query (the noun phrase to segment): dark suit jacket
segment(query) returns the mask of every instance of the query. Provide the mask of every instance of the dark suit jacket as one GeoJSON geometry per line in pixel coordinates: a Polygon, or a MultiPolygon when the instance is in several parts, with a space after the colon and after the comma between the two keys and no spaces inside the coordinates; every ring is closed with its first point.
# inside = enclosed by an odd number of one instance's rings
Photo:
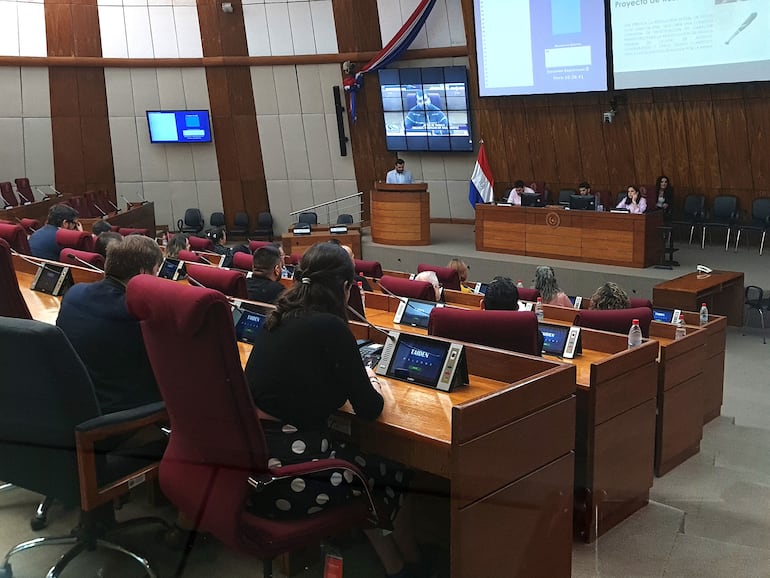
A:
{"type": "Polygon", "coordinates": [[[265,277],[254,274],[251,278],[246,278],[248,297],[250,300],[268,303],[274,303],[284,290],[284,286],[280,282],[274,281],[265,277]]]}
{"type": "Polygon", "coordinates": [[[37,257],[55,261],[58,261],[61,248],[56,241],[56,234],[59,228],[49,224],[46,224],[31,235],[29,239],[29,243],[31,255],[37,257]]]}

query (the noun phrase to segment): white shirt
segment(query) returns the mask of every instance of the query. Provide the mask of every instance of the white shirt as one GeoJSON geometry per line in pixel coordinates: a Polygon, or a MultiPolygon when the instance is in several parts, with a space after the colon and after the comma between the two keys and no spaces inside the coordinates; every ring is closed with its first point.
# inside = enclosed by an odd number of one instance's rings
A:
{"type": "MultiPolygon", "coordinates": [[[[521,205],[521,197],[514,187],[510,192],[510,193],[507,199],[507,202],[514,205],[521,205]]],[[[524,193],[530,193],[534,194],[536,192],[530,188],[525,186],[523,192],[524,193]]]]}
{"type": "Polygon", "coordinates": [[[387,173],[386,183],[391,184],[411,184],[413,181],[411,172],[405,169],[400,174],[395,168],[387,173]]]}

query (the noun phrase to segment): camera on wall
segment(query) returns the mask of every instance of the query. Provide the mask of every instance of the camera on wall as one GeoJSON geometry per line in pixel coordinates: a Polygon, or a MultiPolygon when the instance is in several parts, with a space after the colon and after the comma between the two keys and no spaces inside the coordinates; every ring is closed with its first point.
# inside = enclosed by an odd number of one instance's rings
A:
{"type": "Polygon", "coordinates": [[[609,124],[613,122],[615,117],[616,111],[614,110],[609,110],[611,111],[604,112],[603,115],[603,119],[604,123],[609,124]]]}

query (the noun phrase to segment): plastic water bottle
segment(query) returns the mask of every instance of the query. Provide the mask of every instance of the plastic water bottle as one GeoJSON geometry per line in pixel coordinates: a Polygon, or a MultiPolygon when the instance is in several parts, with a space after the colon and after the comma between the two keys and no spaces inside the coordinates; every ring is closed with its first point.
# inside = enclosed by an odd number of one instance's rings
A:
{"type": "Polygon", "coordinates": [[[357,281],[358,291],[359,289],[362,305],[365,311],[366,306],[365,303],[365,292],[363,288],[362,281],[357,281]]]}
{"type": "Polygon", "coordinates": [[[539,323],[543,322],[544,318],[544,314],[542,300],[541,296],[537,298],[535,305],[535,311],[538,322],[539,323]]]}
{"type": "Polygon", "coordinates": [[[517,283],[517,288],[519,288],[519,289],[524,287],[522,281],[523,280],[518,280],[517,283]]]}
{"type": "Polygon", "coordinates": [[[700,326],[706,325],[709,320],[709,312],[705,301],[701,306],[699,314],[699,322],[700,326]]]}
{"type": "Polygon", "coordinates": [[[630,349],[641,345],[642,341],[642,334],[641,329],[639,325],[639,319],[633,319],[631,327],[628,334],[628,348],[630,349]]]}
{"type": "Polygon", "coordinates": [[[595,193],[595,211],[600,212],[598,211],[603,211],[603,207],[601,204],[601,198],[599,193],[595,193]]]}
{"type": "Polygon", "coordinates": [[[687,336],[684,320],[680,318],[677,323],[675,334],[675,341],[683,338],[687,336]]]}

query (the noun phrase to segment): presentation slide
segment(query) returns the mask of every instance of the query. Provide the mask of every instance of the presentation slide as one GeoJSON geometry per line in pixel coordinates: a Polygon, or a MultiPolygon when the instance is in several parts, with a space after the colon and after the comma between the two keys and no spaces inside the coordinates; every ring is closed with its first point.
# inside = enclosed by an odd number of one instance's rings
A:
{"type": "Polygon", "coordinates": [[[742,82],[746,81],[770,80],[770,2],[766,0],[610,0],[614,81],[616,89],[742,82]]]}
{"type": "Polygon", "coordinates": [[[604,0],[474,0],[474,8],[480,96],[546,94],[600,91],[607,89],[606,40],[604,0]]]}

